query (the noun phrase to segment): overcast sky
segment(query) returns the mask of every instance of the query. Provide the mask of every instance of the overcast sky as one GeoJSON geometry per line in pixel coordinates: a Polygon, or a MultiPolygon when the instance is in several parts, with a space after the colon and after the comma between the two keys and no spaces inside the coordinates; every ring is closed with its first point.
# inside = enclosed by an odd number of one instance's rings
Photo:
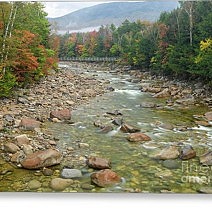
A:
{"type": "Polygon", "coordinates": [[[80,2],[59,2],[54,1],[56,2],[43,2],[45,9],[43,10],[48,13],[48,17],[59,17],[67,14],[80,9],[91,6],[102,3],[106,3],[102,1],[90,2],[86,1],[80,2]]]}

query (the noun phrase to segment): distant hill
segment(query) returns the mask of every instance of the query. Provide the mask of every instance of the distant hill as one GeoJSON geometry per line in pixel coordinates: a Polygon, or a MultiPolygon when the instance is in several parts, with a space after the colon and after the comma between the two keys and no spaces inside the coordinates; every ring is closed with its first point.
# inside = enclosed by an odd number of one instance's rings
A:
{"type": "Polygon", "coordinates": [[[103,25],[111,24],[113,23],[118,26],[125,20],[134,21],[139,20],[156,21],[159,17],[161,12],[166,11],[171,11],[178,6],[178,1],[149,1],[147,2],[119,2],[105,3],[78,10],[74,12],[68,14],[61,17],[53,18],[48,18],[49,22],[54,26],[56,24],[59,31],[66,31],[79,30],[85,28],[94,28],[103,25]]]}

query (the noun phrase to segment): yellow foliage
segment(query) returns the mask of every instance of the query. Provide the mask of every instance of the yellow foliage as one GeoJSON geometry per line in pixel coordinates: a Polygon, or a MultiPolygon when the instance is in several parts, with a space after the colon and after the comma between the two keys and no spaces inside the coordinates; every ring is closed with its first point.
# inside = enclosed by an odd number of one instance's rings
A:
{"type": "Polygon", "coordinates": [[[200,49],[201,51],[205,51],[210,48],[212,48],[212,39],[208,38],[210,39],[206,39],[204,42],[203,39],[200,43],[200,49]]]}

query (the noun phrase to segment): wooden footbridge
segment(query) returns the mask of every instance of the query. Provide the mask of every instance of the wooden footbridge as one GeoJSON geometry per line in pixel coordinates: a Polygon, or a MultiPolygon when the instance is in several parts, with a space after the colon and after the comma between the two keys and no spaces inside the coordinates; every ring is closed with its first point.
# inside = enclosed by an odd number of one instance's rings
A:
{"type": "Polygon", "coordinates": [[[79,57],[62,57],[58,60],[63,61],[67,61],[82,62],[115,62],[119,59],[116,57],[87,57],[83,58],[79,57]]]}

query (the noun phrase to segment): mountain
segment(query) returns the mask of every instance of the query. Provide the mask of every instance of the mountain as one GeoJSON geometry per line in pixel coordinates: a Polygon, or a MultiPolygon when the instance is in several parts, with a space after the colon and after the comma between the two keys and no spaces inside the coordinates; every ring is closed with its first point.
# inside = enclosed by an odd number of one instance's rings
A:
{"type": "Polygon", "coordinates": [[[68,31],[79,30],[85,28],[95,28],[104,25],[111,24],[120,25],[123,21],[127,19],[130,21],[135,21],[139,19],[142,20],[152,21],[156,21],[159,17],[161,12],[166,11],[170,11],[178,7],[178,1],[149,1],[147,2],[117,2],[105,3],[78,10],[74,12],[68,14],[61,17],[53,18],[47,18],[52,26],[57,26],[58,31],[68,31]]]}

